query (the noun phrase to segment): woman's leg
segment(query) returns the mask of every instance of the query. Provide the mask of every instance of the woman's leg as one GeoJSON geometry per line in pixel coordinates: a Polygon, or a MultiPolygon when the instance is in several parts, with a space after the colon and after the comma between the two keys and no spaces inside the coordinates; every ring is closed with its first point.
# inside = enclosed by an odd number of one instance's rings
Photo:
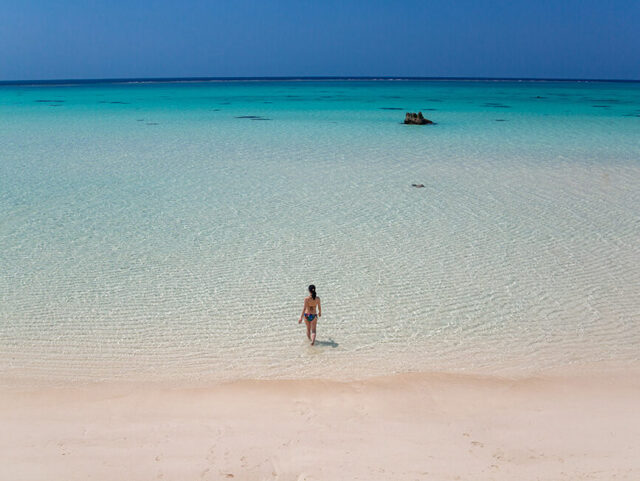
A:
{"type": "Polygon", "coordinates": [[[305,322],[307,330],[307,336],[311,341],[311,322],[305,319],[305,322]]]}
{"type": "Polygon", "coordinates": [[[316,328],[318,319],[317,315],[311,323],[310,322],[311,326],[311,338],[310,336],[311,341],[311,345],[313,345],[315,344],[316,336],[316,328]]]}

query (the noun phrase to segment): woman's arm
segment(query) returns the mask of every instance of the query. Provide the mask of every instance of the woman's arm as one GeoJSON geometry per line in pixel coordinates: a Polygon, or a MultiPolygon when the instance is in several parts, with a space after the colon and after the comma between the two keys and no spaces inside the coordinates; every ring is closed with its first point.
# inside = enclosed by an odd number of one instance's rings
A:
{"type": "Polygon", "coordinates": [[[317,299],[318,303],[317,301],[318,307],[318,317],[321,317],[321,304],[319,296],[317,299]]]}

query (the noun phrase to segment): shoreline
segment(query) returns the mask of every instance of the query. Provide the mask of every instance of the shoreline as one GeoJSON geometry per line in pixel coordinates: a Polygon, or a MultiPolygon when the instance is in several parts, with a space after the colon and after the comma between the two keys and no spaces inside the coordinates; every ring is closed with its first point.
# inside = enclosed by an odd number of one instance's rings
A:
{"type": "Polygon", "coordinates": [[[351,382],[319,380],[239,380],[197,387],[163,383],[100,383],[90,386],[5,390],[0,398],[1,452],[9,454],[4,464],[5,474],[11,480],[111,480],[119,477],[133,481],[150,479],[319,480],[364,479],[370,480],[475,479],[481,480],[636,479],[640,476],[640,418],[637,414],[637,401],[640,397],[640,376],[632,370],[624,375],[589,375],[514,379],[439,373],[409,373],[351,382]]]}
{"type": "Polygon", "coordinates": [[[105,377],[97,378],[87,374],[77,377],[56,375],[54,370],[49,377],[42,373],[34,376],[30,370],[15,371],[10,375],[0,375],[0,392],[86,389],[96,387],[103,389],[137,389],[141,387],[148,389],[201,389],[216,388],[238,383],[252,384],[285,383],[317,383],[353,384],[375,382],[392,379],[408,379],[435,380],[452,379],[481,380],[501,382],[525,382],[535,379],[544,379],[549,381],[565,379],[579,380],[608,379],[623,379],[633,375],[640,380],[640,362],[593,361],[576,363],[560,367],[556,366],[531,370],[508,369],[502,366],[492,372],[483,369],[473,370],[448,370],[444,369],[403,371],[384,373],[354,371],[350,373],[340,373],[335,376],[304,376],[292,377],[280,375],[265,375],[258,377],[248,376],[243,372],[234,373],[225,371],[225,376],[213,375],[202,377],[179,376],[173,371],[168,375],[159,377],[156,372],[142,373],[135,375],[114,371],[105,377]]]}

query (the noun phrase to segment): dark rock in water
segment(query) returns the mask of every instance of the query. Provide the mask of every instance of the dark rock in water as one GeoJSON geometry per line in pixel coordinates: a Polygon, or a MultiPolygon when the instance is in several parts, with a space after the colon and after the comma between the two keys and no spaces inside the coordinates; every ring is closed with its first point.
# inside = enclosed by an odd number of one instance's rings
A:
{"type": "Polygon", "coordinates": [[[417,125],[421,125],[434,124],[431,120],[424,118],[422,112],[415,113],[411,113],[407,112],[405,117],[404,124],[417,125]]]}
{"type": "Polygon", "coordinates": [[[416,183],[412,184],[411,183],[412,187],[420,188],[424,188],[426,186],[423,184],[414,184],[416,183]]]}
{"type": "Polygon", "coordinates": [[[381,107],[378,109],[383,110],[403,110],[403,108],[397,107],[381,107]]]}
{"type": "Polygon", "coordinates": [[[249,115],[245,115],[241,116],[237,116],[234,118],[243,119],[257,119],[261,118],[261,116],[249,115]]]}
{"type": "Polygon", "coordinates": [[[507,120],[505,119],[495,119],[496,122],[504,122],[507,120]]]}

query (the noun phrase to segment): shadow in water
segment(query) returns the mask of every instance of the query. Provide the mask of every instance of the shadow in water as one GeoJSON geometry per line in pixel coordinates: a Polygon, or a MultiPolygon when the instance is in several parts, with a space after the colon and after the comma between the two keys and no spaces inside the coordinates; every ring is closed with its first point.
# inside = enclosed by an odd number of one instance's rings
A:
{"type": "Polygon", "coordinates": [[[333,348],[335,348],[339,346],[340,345],[333,340],[334,339],[322,340],[317,340],[316,338],[315,345],[318,346],[325,346],[333,348]]]}

